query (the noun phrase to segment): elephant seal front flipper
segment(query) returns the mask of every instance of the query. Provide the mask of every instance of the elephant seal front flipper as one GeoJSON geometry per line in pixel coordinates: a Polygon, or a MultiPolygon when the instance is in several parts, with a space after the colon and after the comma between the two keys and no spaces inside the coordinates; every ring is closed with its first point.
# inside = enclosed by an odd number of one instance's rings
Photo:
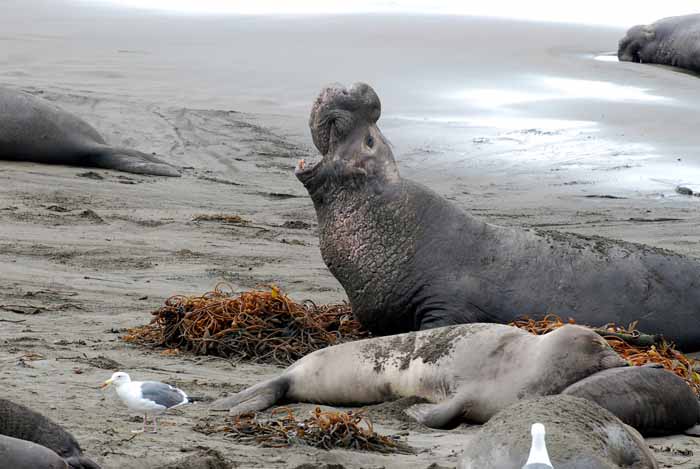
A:
{"type": "Polygon", "coordinates": [[[455,396],[446,401],[436,404],[425,403],[415,404],[404,410],[405,413],[420,423],[430,428],[441,429],[451,429],[457,427],[464,419],[465,414],[468,414],[468,408],[470,404],[466,403],[464,397],[460,396],[455,396]]]}

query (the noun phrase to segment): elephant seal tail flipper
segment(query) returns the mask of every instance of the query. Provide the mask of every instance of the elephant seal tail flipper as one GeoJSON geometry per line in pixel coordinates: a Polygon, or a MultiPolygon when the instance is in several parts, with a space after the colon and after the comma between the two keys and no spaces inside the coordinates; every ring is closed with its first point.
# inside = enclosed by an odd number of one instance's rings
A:
{"type": "Polygon", "coordinates": [[[463,399],[460,399],[455,396],[448,400],[437,404],[423,403],[414,405],[404,410],[405,413],[427,427],[439,429],[453,429],[459,425],[465,415],[465,404],[463,399]]]}
{"type": "Polygon", "coordinates": [[[177,168],[156,157],[136,150],[117,147],[110,147],[105,145],[101,147],[97,155],[93,157],[93,162],[95,166],[107,169],[113,169],[126,172],[138,174],[173,177],[180,177],[181,175],[177,168]]]}
{"type": "Polygon", "coordinates": [[[228,411],[233,415],[240,415],[266,409],[278,402],[286,395],[290,385],[289,378],[283,375],[255,385],[231,396],[214,401],[210,407],[210,410],[217,411],[228,411]]]}

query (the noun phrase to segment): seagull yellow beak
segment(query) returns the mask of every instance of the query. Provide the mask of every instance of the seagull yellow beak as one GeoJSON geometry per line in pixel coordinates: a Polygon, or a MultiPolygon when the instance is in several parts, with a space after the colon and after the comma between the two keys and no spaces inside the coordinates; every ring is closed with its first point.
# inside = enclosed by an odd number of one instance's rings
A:
{"type": "Polygon", "coordinates": [[[100,385],[100,388],[103,389],[107,387],[112,383],[112,379],[111,378],[107,380],[100,385]]]}

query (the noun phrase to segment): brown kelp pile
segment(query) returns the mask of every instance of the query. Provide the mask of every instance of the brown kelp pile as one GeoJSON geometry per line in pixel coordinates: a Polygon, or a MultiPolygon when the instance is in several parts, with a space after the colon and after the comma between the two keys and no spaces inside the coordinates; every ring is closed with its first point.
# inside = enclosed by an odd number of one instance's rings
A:
{"type": "MultiPolygon", "coordinates": [[[[615,351],[632,365],[639,366],[649,363],[658,363],[683,378],[696,394],[700,396],[700,375],[693,369],[697,361],[682,354],[660,336],[644,334],[636,330],[636,322],[626,327],[610,324],[592,329],[606,339],[608,343],[615,351]]],[[[549,314],[540,320],[528,318],[519,319],[510,324],[538,335],[545,334],[566,324],[575,323],[571,319],[565,323],[558,316],[549,314]]]]}
{"type": "Polygon", "coordinates": [[[211,354],[229,358],[243,359],[260,362],[271,362],[286,365],[316,350],[343,342],[365,338],[368,334],[353,317],[349,305],[342,304],[318,306],[310,301],[296,303],[274,286],[249,291],[236,295],[226,289],[226,284],[219,284],[214,290],[199,296],[174,296],[167,299],[164,306],[153,312],[154,317],[150,325],[129,330],[123,340],[145,344],[157,345],[185,350],[200,354],[211,354]]]}
{"type": "Polygon", "coordinates": [[[371,423],[364,410],[343,412],[339,411],[323,411],[317,407],[308,418],[301,420],[296,418],[292,410],[285,407],[274,409],[270,419],[262,419],[250,414],[233,418],[230,424],[218,425],[204,424],[196,426],[195,430],[206,434],[225,432],[235,441],[247,444],[256,444],[266,447],[284,447],[296,444],[302,444],[327,450],[338,448],[390,453],[412,454],[415,450],[395,437],[381,435],[375,432],[371,423]],[[279,413],[284,414],[276,418],[279,413]]]}

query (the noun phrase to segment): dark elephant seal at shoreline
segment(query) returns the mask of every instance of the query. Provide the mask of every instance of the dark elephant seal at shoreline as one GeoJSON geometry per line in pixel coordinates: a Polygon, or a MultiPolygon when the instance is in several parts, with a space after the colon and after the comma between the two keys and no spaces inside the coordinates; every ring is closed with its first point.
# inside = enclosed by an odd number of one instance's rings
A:
{"type": "Polygon", "coordinates": [[[622,61],[659,64],[673,66],[700,73],[700,14],[664,18],[649,25],[638,25],[629,29],[624,37],[619,41],[618,50],[618,59],[622,61]]]}
{"type": "Polygon", "coordinates": [[[111,169],[132,173],[163,176],[181,176],[176,168],[151,155],[130,149],[109,146],[98,132],[86,122],[49,102],[26,93],[0,87],[0,160],[20,161],[111,169]]]}
{"type": "Polygon", "coordinates": [[[451,428],[463,420],[481,423],[505,407],[523,398],[559,393],[570,385],[599,371],[627,365],[601,337],[589,329],[569,324],[544,336],[537,336],[517,328],[498,324],[474,323],[356,341],[319,350],[304,357],[289,367],[280,376],[213,403],[212,410],[228,410],[235,415],[264,409],[282,400],[340,405],[361,405],[414,396],[426,399],[431,404],[417,404],[408,409],[408,414],[427,426],[437,428],[451,428]]]}
{"type": "Polygon", "coordinates": [[[659,467],[640,434],[625,424],[607,410],[586,399],[563,395],[557,395],[521,401],[499,412],[472,437],[465,447],[459,469],[521,469],[527,460],[530,443],[530,426],[534,423],[542,423],[546,430],[545,441],[548,454],[554,469],[615,469],[619,468],[638,469],[655,469],[659,467]]]}
{"type": "Polygon", "coordinates": [[[686,351],[700,349],[700,261],[662,249],[599,237],[533,229],[515,229],[488,224],[470,215],[425,186],[401,177],[391,149],[376,123],[380,115],[380,100],[372,88],[360,83],[347,90],[340,85],[325,88],[314,103],[309,122],[313,140],[323,156],[320,162],[308,165],[301,161],[295,173],[308,191],[317,213],[321,253],[327,266],[345,289],[357,320],[377,335],[472,322],[507,323],[522,315],[543,315],[551,312],[584,324],[599,325],[613,322],[626,325],[638,319],[638,329],[660,333],[686,351]]]}
{"type": "Polygon", "coordinates": [[[25,466],[18,465],[13,467],[31,468],[33,462],[46,461],[47,466],[36,466],[37,468],[46,469],[57,467],[69,467],[73,469],[99,469],[98,465],[88,458],[82,455],[82,449],[74,437],[59,425],[42,415],[24,406],[5,399],[0,399],[0,436],[9,437],[0,440],[0,456],[3,451],[15,458],[25,461],[25,466]],[[51,456],[52,451],[64,462],[64,466],[54,466],[56,459],[51,456]]]}

